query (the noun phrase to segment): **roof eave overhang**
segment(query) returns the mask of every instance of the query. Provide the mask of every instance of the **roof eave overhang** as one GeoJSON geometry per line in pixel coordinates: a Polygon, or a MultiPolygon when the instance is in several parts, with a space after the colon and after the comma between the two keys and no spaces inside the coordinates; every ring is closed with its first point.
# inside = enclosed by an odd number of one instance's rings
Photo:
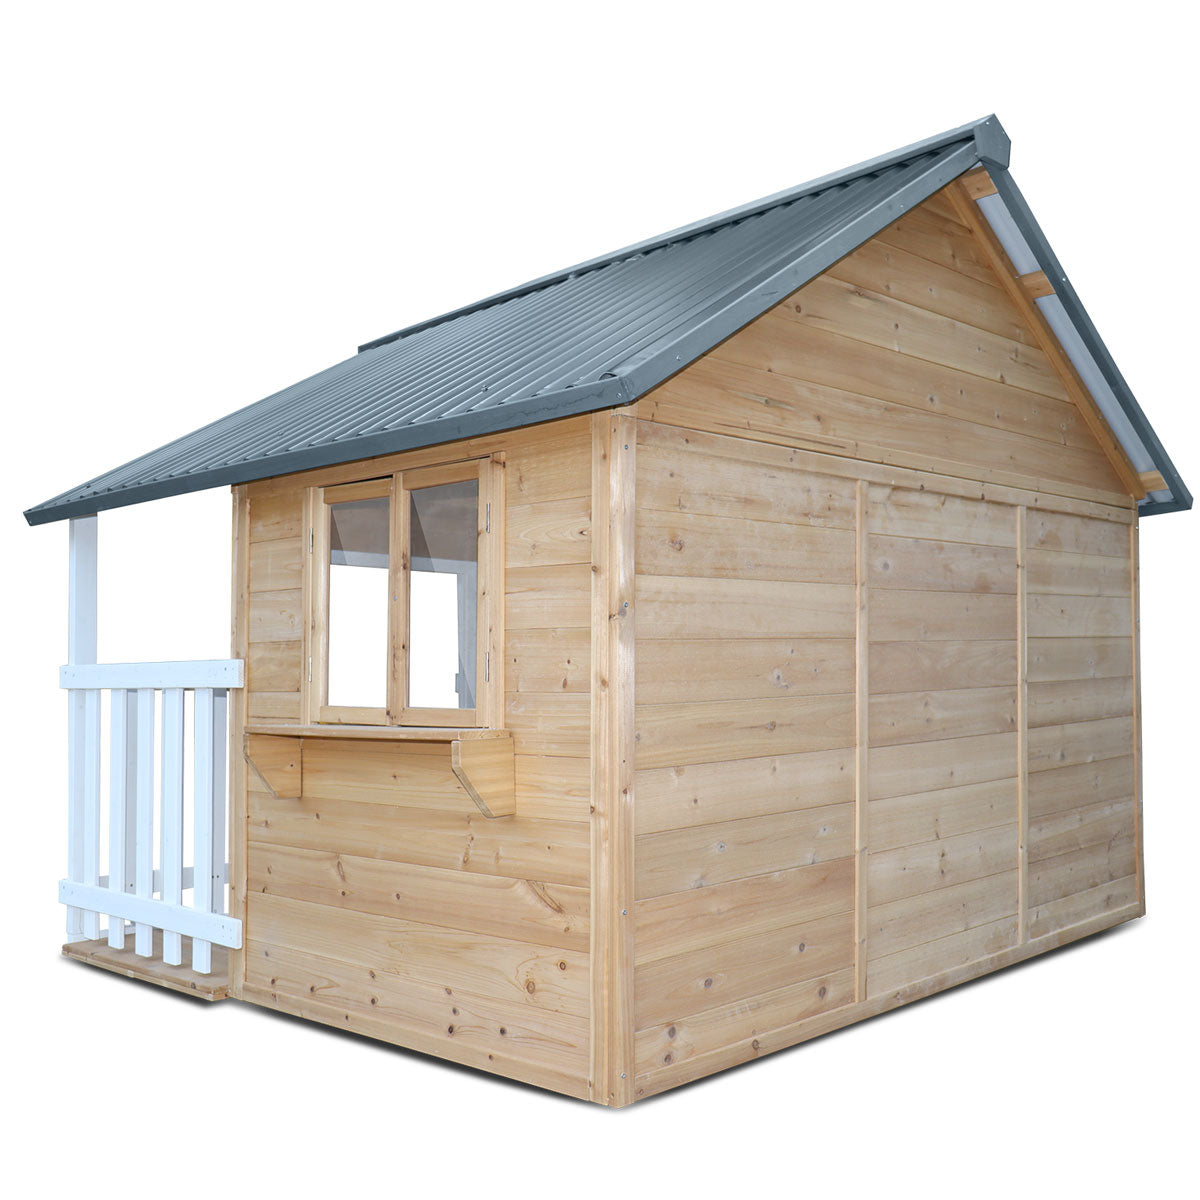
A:
{"type": "Polygon", "coordinates": [[[66,502],[52,499],[23,512],[28,524],[34,526],[222,486],[232,486],[502,432],[626,405],[631,402],[624,379],[615,378],[546,393],[522,401],[513,406],[481,410],[337,443],[304,448],[276,456],[160,480],[66,502]]]}

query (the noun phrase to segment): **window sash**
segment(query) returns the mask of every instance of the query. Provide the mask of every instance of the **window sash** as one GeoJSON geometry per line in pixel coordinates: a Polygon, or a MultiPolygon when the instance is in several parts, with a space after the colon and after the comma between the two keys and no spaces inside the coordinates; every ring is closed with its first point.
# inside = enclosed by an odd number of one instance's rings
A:
{"type": "Polygon", "coordinates": [[[399,647],[395,723],[406,726],[443,727],[474,727],[480,724],[480,693],[485,684],[486,617],[482,568],[484,541],[486,492],[484,476],[485,459],[398,472],[393,517],[393,528],[403,549],[398,588],[395,593],[397,624],[393,635],[399,647]],[[427,488],[474,480],[478,482],[476,521],[476,615],[474,678],[475,707],[470,709],[422,707],[410,705],[410,654],[411,638],[412,538],[410,526],[412,493],[427,488]]]}
{"type": "MultiPolygon", "coordinates": [[[[387,725],[393,690],[393,671],[385,664],[387,677],[385,706],[379,708],[329,704],[330,639],[330,581],[333,505],[355,501],[386,498],[389,502],[389,597],[395,593],[395,543],[394,539],[395,477],[380,478],[315,490],[315,506],[312,555],[315,581],[310,628],[313,636],[310,648],[310,669],[314,691],[313,715],[319,724],[387,725]]],[[[391,639],[391,603],[389,599],[387,639],[390,655],[391,639]]]]}
{"type": "Polygon", "coordinates": [[[313,537],[309,591],[309,616],[306,630],[310,669],[306,720],[324,724],[353,724],[445,728],[468,728],[502,724],[500,719],[498,631],[503,593],[499,490],[501,479],[499,458],[462,461],[401,471],[384,478],[310,489],[313,537]],[[411,614],[411,493],[425,488],[478,479],[474,709],[421,707],[409,705],[409,654],[411,614]],[[387,496],[389,503],[389,587],[387,705],[383,708],[333,706],[328,703],[330,526],[332,504],[387,496]]]}

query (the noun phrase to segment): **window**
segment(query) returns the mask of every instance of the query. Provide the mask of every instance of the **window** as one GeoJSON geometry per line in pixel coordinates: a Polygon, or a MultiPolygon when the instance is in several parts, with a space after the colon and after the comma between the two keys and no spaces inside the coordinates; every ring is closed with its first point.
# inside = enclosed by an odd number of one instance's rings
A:
{"type": "Polygon", "coordinates": [[[311,584],[309,714],[315,722],[463,727],[498,723],[493,710],[496,621],[490,598],[502,595],[502,586],[489,586],[488,573],[500,570],[500,553],[492,553],[495,465],[489,460],[410,470],[384,478],[314,490],[311,584]]]}

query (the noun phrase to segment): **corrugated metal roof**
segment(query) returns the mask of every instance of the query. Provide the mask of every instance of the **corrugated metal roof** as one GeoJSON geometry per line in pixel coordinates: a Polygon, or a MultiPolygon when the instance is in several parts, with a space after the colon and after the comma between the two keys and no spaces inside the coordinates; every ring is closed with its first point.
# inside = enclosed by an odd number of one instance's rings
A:
{"type": "Polygon", "coordinates": [[[26,512],[34,524],[170,495],[419,447],[629,403],[789,294],[979,161],[996,171],[1007,165],[1008,140],[993,116],[870,162],[589,262],[369,343],[355,356],[26,512]]]}

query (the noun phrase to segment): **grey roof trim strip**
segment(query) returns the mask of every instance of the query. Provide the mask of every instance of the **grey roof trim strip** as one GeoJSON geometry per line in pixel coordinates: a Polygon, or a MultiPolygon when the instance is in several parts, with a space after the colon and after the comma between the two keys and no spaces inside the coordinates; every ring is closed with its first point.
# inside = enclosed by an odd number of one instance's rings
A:
{"type": "Polygon", "coordinates": [[[994,113],[979,120],[786,190],[548,275],[375,339],[359,346],[360,353],[417,333],[436,325],[529,293],[620,260],[649,252],[812,194],[887,168],[960,141],[971,139],[977,159],[999,167],[1007,167],[1011,142],[994,113]]]}
{"type": "MultiPolygon", "coordinates": [[[[255,459],[191,475],[176,476],[60,504],[53,499],[23,513],[29,525],[37,525],[220,486],[230,486],[306,470],[325,467],[533,425],[552,420],[618,407],[632,402],[621,379],[612,379],[593,385],[570,388],[521,401],[519,407],[502,407],[465,412],[460,415],[354,440],[351,455],[343,442],[321,445],[268,458],[255,459]]],[[[78,488],[62,495],[71,496],[78,488]]]]}
{"type": "Polygon", "coordinates": [[[1192,496],[1112,358],[1018,187],[1006,168],[998,166],[989,173],[1014,222],[1034,253],[1086,347],[1165,481],[1172,497],[1170,501],[1150,501],[1139,506],[1139,516],[1190,509],[1192,505],[1192,496]]]}

